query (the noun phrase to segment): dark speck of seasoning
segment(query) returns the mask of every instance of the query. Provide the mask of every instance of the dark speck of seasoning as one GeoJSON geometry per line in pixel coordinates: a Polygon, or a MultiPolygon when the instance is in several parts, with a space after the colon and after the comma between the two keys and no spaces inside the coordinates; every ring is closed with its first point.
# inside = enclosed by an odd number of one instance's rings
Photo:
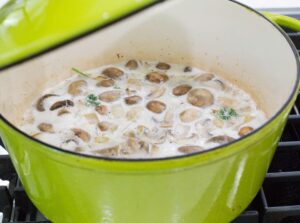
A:
{"type": "Polygon", "coordinates": [[[189,66],[187,66],[184,68],[184,72],[191,72],[192,70],[193,69],[189,66]]]}

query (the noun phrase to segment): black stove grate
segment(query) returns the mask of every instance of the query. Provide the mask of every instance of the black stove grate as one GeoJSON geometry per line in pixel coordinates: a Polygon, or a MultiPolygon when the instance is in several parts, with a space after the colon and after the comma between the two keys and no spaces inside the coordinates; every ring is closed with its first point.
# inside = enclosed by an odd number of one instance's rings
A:
{"type": "MultiPolygon", "coordinates": [[[[300,223],[300,93],[292,111],[275,155],[268,172],[262,188],[254,200],[245,212],[238,217],[233,223],[300,223]]],[[[9,188],[0,185],[0,210],[3,214],[3,223],[50,223],[43,216],[34,206],[28,198],[19,180],[8,155],[0,155],[0,179],[10,181],[9,188]]],[[[300,49],[300,33],[288,33],[291,38],[294,42],[298,49],[300,49]]]]}

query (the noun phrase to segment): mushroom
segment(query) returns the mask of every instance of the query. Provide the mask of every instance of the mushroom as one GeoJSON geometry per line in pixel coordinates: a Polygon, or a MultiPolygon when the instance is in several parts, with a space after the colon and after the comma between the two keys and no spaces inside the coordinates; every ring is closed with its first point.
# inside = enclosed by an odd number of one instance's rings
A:
{"type": "Polygon", "coordinates": [[[180,144],[185,144],[193,142],[195,143],[199,140],[199,136],[195,133],[193,133],[189,136],[184,137],[182,136],[178,137],[174,139],[174,142],[180,144]]]}
{"type": "Polygon", "coordinates": [[[173,91],[173,95],[177,96],[181,96],[187,94],[189,90],[190,91],[192,88],[193,87],[187,84],[182,84],[177,86],[173,89],[172,93],[173,91]]]}
{"type": "Polygon", "coordinates": [[[73,128],[71,129],[75,135],[76,136],[82,140],[82,141],[86,142],[90,141],[90,134],[82,129],[78,128],[73,128]]]}
{"type": "Polygon", "coordinates": [[[124,73],[121,69],[114,67],[109,67],[105,69],[102,72],[102,74],[112,79],[117,79],[124,75],[124,73]]]}
{"type": "Polygon", "coordinates": [[[198,107],[208,106],[213,104],[214,102],[214,98],[213,94],[209,91],[205,89],[199,88],[190,90],[187,96],[187,101],[191,104],[198,107]]]}
{"type": "Polygon", "coordinates": [[[235,100],[227,97],[219,97],[218,100],[220,105],[222,105],[224,107],[234,107],[234,106],[236,102],[235,100]]]}
{"type": "Polygon", "coordinates": [[[206,81],[205,85],[212,88],[219,90],[223,90],[222,91],[226,90],[227,87],[226,86],[222,81],[218,80],[215,80],[207,82],[206,81]]]}
{"type": "Polygon", "coordinates": [[[219,136],[215,136],[211,138],[208,140],[206,141],[210,143],[215,143],[222,144],[230,142],[234,140],[235,140],[235,139],[229,136],[225,135],[217,135],[219,136]]]}
{"type": "Polygon", "coordinates": [[[122,118],[125,114],[125,112],[122,105],[120,104],[116,105],[114,105],[111,107],[111,111],[112,115],[116,118],[122,118]]]}
{"type": "Polygon", "coordinates": [[[168,64],[163,62],[159,62],[156,66],[156,68],[160,69],[161,70],[168,70],[172,67],[168,64]]]}
{"type": "Polygon", "coordinates": [[[94,113],[86,113],[88,114],[84,114],[84,116],[88,121],[90,124],[94,124],[99,122],[99,120],[96,114],[94,113]]]}
{"type": "Polygon", "coordinates": [[[50,97],[57,96],[59,95],[53,94],[47,94],[38,99],[37,104],[36,102],[36,107],[38,111],[43,112],[41,111],[45,111],[44,104],[44,100],[50,97]]]}
{"type": "Polygon", "coordinates": [[[138,66],[138,64],[136,60],[130,60],[126,63],[125,67],[131,70],[135,70],[138,66]]]}
{"type": "Polygon", "coordinates": [[[155,99],[160,97],[165,94],[166,88],[163,86],[160,86],[156,87],[152,90],[150,94],[149,94],[146,96],[150,99],[155,99]]]}
{"type": "Polygon", "coordinates": [[[187,137],[191,129],[191,127],[186,125],[179,124],[179,125],[175,126],[177,127],[170,130],[168,130],[168,134],[172,137],[172,140],[179,138],[183,138],[187,137]]]}
{"type": "Polygon", "coordinates": [[[171,109],[169,109],[166,113],[164,117],[164,118],[163,122],[160,123],[160,127],[163,128],[171,128],[173,124],[174,111],[171,109]]]}
{"type": "Polygon", "coordinates": [[[142,87],[141,81],[139,79],[131,78],[127,80],[127,88],[130,90],[141,90],[141,85],[142,87]]]}
{"type": "Polygon", "coordinates": [[[149,151],[149,144],[145,142],[142,140],[137,139],[132,137],[129,137],[126,142],[122,144],[121,149],[121,153],[126,154],[126,155],[133,154],[138,152],[143,151],[148,153],[149,151]]]}
{"type": "Polygon", "coordinates": [[[94,150],[93,153],[94,153],[105,156],[115,156],[119,155],[120,151],[120,146],[118,145],[113,147],[107,148],[96,150],[94,150]]]}
{"type": "Polygon", "coordinates": [[[131,121],[135,121],[143,111],[143,108],[141,107],[136,107],[132,108],[129,110],[128,111],[126,114],[126,116],[127,120],[131,121]]]}
{"type": "Polygon", "coordinates": [[[154,128],[150,130],[149,128],[143,126],[143,129],[141,133],[140,134],[139,138],[147,143],[152,144],[160,144],[164,143],[167,137],[167,131],[163,129],[159,129],[155,127],[154,128]]]}
{"type": "Polygon", "coordinates": [[[38,129],[42,132],[46,132],[51,133],[55,132],[53,130],[53,125],[48,123],[41,123],[38,125],[38,129]]]}
{"type": "Polygon", "coordinates": [[[195,78],[194,80],[198,82],[204,82],[212,80],[215,76],[213,74],[209,73],[204,73],[206,74],[203,74],[195,78]]]}
{"type": "Polygon", "coordinates": [[[135,95],[133,96],[125,97],[124,100],[127,105],[133,105],[138,103],[143,99],[139,96],[135,95]]]}
{"type": "Polygon", "coordinates": [[[112,87],[114,85],[115,81],[111,79],[104,79],[106,80],[102,80],[96,84],[96,86],[101,87],[112,87]]]}
{"type": "Polygon", "coordinates": [[[50,108],[51,111],[58,109],[62,107],[70,107],[74,106],[74,105],[73,101],[69,100],[61,100],[63,101],[58,101],[53,104],[50,108]]]}
{"type": "Polygon", "coordinates": [[[153,71],[155,72],[151,72],[146,75],[146,80],[147,80],[154,83],[159,83],[168,81],[169,77],[165,74],[157,72],[153,71]]]}
{"type": "Polygon", "coordinates": [[[71,113],[67,110],[68,109],[63,108],[62,109],[58,111],[57,115],[60,116],[71,113]]]}
{"type": "Polygon", "coordinates": [[[200,117],[200,111],[196,109],[192,108],[188,109],[187,109],[182,112],[181,112],[179,116],[181,121],[187,123],[192,122],[194,121],[200,117]]]}
{"type": "Polygon", "coordinates": [[[105,105],[99,105],[95,107],[95,110],[101,115],[106,115],[108,112],[108,107],[105,105]]]}
{"type": "Polygon", "coordinates": [[[182,153],[187,154],[197,152],[203,150],[203,148],[199,146],[182,146],[177,149],[177,150],[182,153]]]}
{"type": "Polygon", "coordinates": [[[68,93],[74,96],[76,96],[82,93],[81,87],[82,89],[82,87],[87,85],[87,82],[84,80],[79,80],[72,82],[68,87],[68,93]]]}
{"type": "Polygon", "coordinates": [[[116,90],[110,90],[112,91],[107,91],[102,93],[98,96],[101,101],[108,102],[113,102],[118,100],[121,96],[121,92],[116,90]]]}
{"type": "Polygon", "coordinates": [[[184,72],[191,72],[192,71],[192,67],[188,66],[187,65],[184,69],[184,72]]]}
{"type": "Polygon", "coordinates": [[[118,126],[115,124],[107,121],[103,121],[98,123],[98,128],[102,131],[109,131],[113,132],[113,131],[117,130],[118,126]]]}
{"type": "Polygon", "coordinates": [[[94,138],[94,142],[98,144],[108,143],[110,139],[109,137],[103,136],[98,136],[94,138]]]}
{"type": "Polygon", "coordinates": [[[240,135],[238,136],[242,136],[241,137],[246,135],[253,131],[254,129],[253,128],[249,126],[244,126],[246,127],[243,127],[240,129],[238,134],[240,135]]]}
{"type": "Polygon", "coordinates": [[[149,110],[155,113],[161,113],[166,109],[166,105],[162,102],[154,100],[149,102],[148,102],[146,106],[148,110],[149,110]]]}

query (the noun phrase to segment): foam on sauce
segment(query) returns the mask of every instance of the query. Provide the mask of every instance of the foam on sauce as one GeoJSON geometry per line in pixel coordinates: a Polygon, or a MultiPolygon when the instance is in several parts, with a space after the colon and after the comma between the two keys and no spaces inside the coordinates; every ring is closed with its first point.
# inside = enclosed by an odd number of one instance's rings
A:
{"type": "Polygon", "coordinates": [[[211,74],[197,68],[192,68],[177,64],[171,64],[131,60],[123,63],[105,66],[85,72],[89,77],[86,77],[77,73],[43,93],[44,98],[35,100],[30,108],[26,111],[20,128],[25,132],[43,141],[61,148],[81,153],[99,156],[138,158],[149,158],[175,156],[209,149],[245,135],[262,125],[267,120],[263,111],[259,109],[250,95],[216,74],[211,74]]]}

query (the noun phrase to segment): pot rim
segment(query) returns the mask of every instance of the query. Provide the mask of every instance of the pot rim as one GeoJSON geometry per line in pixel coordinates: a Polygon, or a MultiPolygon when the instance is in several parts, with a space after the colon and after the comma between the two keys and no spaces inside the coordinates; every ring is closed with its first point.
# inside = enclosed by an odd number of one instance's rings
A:
{"type": "MultiPolygon", "coordinates": [[[[138,163],[173,160],[178,160],[199,155],[213,152],[235,144],[235,143],[244,141],[261,130],[265,128],[281,114],[288,105],[298,90],[298,87],[300,79],[300,63],[298,57],[298,52],[295,46],[284,30],[274,23],[261,13],[250,7],[246,5],[235,0],[228,0],[231,2],[247,9],[253,12],[257,15],[261,17],[273,25],[275,29],[280,32],[288,43],[292,50],[294,54],[296,62],[297,70],[297,77],[292,91],[285,103],[282,106],[270,119],[261,126],[245,136],[232,141],[213,148],[211,149],[188,154],[172,156],[155,158],[126,158],[104,157],[85,154],[78,153],[71,151],[65,150],[56,146],[47,143],[37,139],[33,137],[22,131],[10,122],[0,113],[0,119],[11,128],[22,135],[31,140],[46,147],[63,153],[77,156],[83,158],[89,158],[103,161],[126,162],[134,162],[138,163]]],[[[32,59],[43,54],[45,54],[53,50],[85,37],[106,27],[119,22],[146,9],[147,9],[156,4],[164,2],[164,0],[161,1],[151,4],[141,9],[137,10],[114,21],[105,25],[94,29],[56,45],[48,48],[37,54],[26,57],[20,61],[14,62],[7,65],[1,68],[0,67],[0,71],[5,70],[13,66],[18,64],[32,59]]]]}

